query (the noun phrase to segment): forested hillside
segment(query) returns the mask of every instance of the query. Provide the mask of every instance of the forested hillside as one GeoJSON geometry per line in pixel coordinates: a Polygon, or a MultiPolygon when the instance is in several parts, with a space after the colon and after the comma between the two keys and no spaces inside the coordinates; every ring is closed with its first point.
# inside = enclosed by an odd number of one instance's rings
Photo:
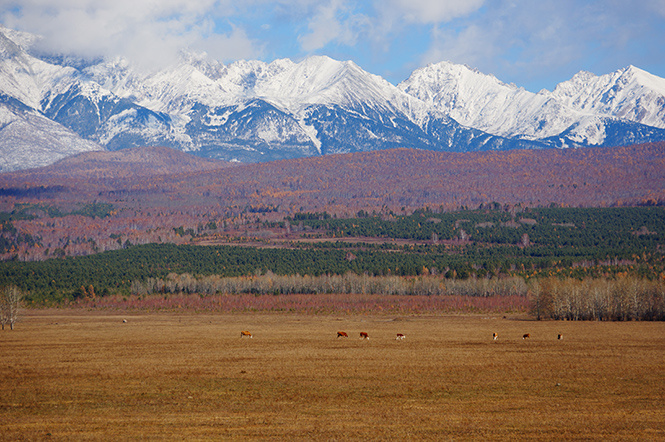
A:
{"type": "MultiPolygon", "coordinates": [[[[384,216],[407,215],[422,207],[436,213],[495,206],[513,212],[530,207],[594,207],[660,205],[665,201],[665,143],[620,148],[469,153],[441,153],[404,149],[341,155],[229,167],[228,163],[201,160],[169,149],[139,149],[127,153],[95,153],[68,160],[51,167],[0,175],[0,208],[2,223],[0,254],[4,259],[36,260],[60,256],[75,256],[122,248],[130,244],[161,243],[189,243],[193,238],[208,235],[232,238],[249,237],[263,239],[298,236],[298,225],[273,224],[301,213],[325,212],[336,218],[351,218],[360,212],[384,216]]],[[[488,235],[491,228],[474,235],[488,235]]]]}
{"type": "MultiPolygon", "coordinates": [[[[215,245],[164,245],[126,246],[121,250],[84,257],[28,263],[13,260],[0,264],[0,286],[13,282],[30,293],[33,302],[58,302],[107,296],[157,292],[226,293],[320,293],[332,290],[412,294],[444,294],[451,289],[443,281],[477,279],[495,282],[468,287],[463,291],[474,296],[516,294],[515,290],[496,283],[503,278],[518,276],[527,280],[553,277],[619,279],[628,277],[665,282],[665,209],[659,207],[583,209],[551,208],[533,208],[512,214],[499,205],[486,208],[439,214],[422,209],[409,216],[371,216],[362,211],[359,218],[339,219],[324,213],[302,213],[283,222],[298,225],[299,235],[288,242],[269,241],[241,246],[215,245]],[[331,286],[330,280],[316,280],[326,275],[365,275],[375,279],[363,282],[349,277],[331,286]],[[260,279],[266,274],[286,276],[301,275],[306,279],[276,281],[276,276],[260,279]],[[231,283],[223,278],[249,276],[260,278],[231,283]],[[429,278],[414,285],[409,279],[429,278]],[[401,277],[406,280],[384,278],[401,277]]],[[[210,242],[213,235],[199,236],[192,232],[194,240],[205,239],[210,242]]],[[[527,292],[523,288],[518,290],[525,297],[527,292]]]]}
{"type": "Polygon", "coordinates": [[[157,149],[138,150],[121,155],[89,154],[48,168],[0,175],[0,287],[12,284],[25,291],[30,305],[68,304],[144,308],[176,308],[184,303],[206,309],[250,309],[324,311],[355,308],[356,295],[381,295],[381,307],[399,312],[446,308],[506,310],[530,308],[534,316],[575,319],[665,319],[665,168],[664,143],[612,149],[444,154],[403,149],[250,165],[230,165],[157,149]],[[348,296],[335,307],[323,297],[308,297],[323,294],[348,296]],[[272,295],[296,295],[306,298],[277,298],[272,295]],[[199,296],[181,299],[183,292],[199,296]],[[153,164],[149,158],[166,154],[153,164]],[[226,299],[230,293],[244,297],[226,299]]]}

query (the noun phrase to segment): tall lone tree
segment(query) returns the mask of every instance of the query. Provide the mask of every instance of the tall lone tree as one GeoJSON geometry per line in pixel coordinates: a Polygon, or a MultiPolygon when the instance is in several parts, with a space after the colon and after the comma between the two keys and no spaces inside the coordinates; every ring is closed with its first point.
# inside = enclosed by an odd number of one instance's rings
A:
{"type": "Polygon", "coordinates": [[[17,318],[23,294],[16,286],[8,286],[0,289],[0,322],[3,331],[5,327],[5,324],[9,324],[12,331],[17,318]]]}

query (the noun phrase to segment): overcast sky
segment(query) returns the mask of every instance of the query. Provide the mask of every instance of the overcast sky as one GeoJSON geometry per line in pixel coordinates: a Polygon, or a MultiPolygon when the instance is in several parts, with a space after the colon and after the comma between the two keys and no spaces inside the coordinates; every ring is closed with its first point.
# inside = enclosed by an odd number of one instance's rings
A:
{"type": "Polygon", "coordinates": [[[269,61],[279,58],[290,58],[297,61],[309,55],[326,55],[339,60],[352,60],[369,72],[380,75],[395,84],[406,78],[413,69],[443,60],[465,64],[535,92],[543,88],[550,89],[583,69],[602,75],[631,64],[665,78],[665,0],[282,0],[0,0],[0,22],[7,27],[43,35],[48,48],[59,52],[96,56],[124,56],[146,67],[158,67],[172,62],[180,48],[202,51],[225,63],[240,59],[257,59],[269,61]]]}

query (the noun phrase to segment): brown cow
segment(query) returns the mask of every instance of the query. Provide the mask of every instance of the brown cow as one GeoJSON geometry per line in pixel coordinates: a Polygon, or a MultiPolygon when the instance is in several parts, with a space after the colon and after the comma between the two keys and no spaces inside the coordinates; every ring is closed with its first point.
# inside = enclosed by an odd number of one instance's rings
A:
{"type": "Polygon", "coordinates": [[[562,340],[563,339],[563,335],[562,334],[558,334],[557,338],[558,340],[562,340]]]}
{"type": "Polygon", "coordinates": [[[401,333],[397,333],[396,338],[396,340],[403,340],[405,337],[405,335],[401,333]]]}
{"type": "Polygon", "coordinates": [[[369,338],[368,333],[364,332],[360,332],[360,339],[365,339],[369,340],[369,338]]]}
{"type": "Polygon", "coordinates": [[[523,335],[523,339],[525,339],[530,338],[530,334],[528,333],[523,335]]]}
{"type": "Polygon", "coordinates": [[[493,340],[497,340],[498,336],[499,335],[495,332],[494,334],[493,332],[493,340]]]}
{"type": "Polygon", "coordinates": [[[347,333],[342,331],[338,331],[337,334],[337,338],[342,337],[348,338],[348,334],[347,333]]]}
{"type": "Polygon", "coordinates": [[[254,338],[253,337],[253,335],[248,331],[241,331],[240,334],[241,338],[244,337],[254,338]]]}

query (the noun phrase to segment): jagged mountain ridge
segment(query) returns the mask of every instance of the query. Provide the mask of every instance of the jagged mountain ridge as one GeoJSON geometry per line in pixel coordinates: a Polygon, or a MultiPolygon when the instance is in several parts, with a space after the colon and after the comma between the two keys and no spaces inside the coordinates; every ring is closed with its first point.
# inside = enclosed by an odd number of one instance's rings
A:
{"type": "MultiPolygon", "coordinates": [[[[214,158],[252,162],[317,155],[407,147],[443,151],[471,151],[560,147],[607,146],[665,140],[665,80],[631,67],[621,74],[597,77],[583,72],[554,90],[534,94],[463,66],[443,62],[420,69],[397,87],[350,61],[341,62],[323,56],[311,57],[297,63],[287,59],[270,62],[240,61],[226,65],[202,55],[184,54],[179,64],[150,74],[137,71],[124,60],[82,60],[36,52],[33,46],[38,37],[0,27],[0,93],[23,104],[62,130],[78,135],[78,150],[120,149],[146,145],[162,145],[214,158]]],[[[26,165],[19,160],[7,162],[2,170],[39,166],[62,158],[64,150],[50,156],[47,148],[26,165]]],[[[22,152],[7,152],[8,157],[21,158],[22,152]]],[[[38,138],[32,137],[32,144],[39,144],[38,138]]]]}
{"type": "Polygon", "coordinates": [[[46,117],[40,110],[39,101],[42,91],[53,87],[58,80],[73,74],[72,70],[52,65],[30,56],[22,49],[21,45],[30,45],[35,41],[35,37],[29,34],[7,31],[7,35],[0,33],[0,77],[2,84],[0,91],[0,172],[46,165],[58,159],[84,151],[101,150],[102,146],[80,137],[77,133],[46,117]]]}
{"type": "Polygon", "coordinates": [[[119,96],[133,99],[138,104],[162,112],[171,112],[185,117],[172,119],[174,130],[187,139],[185,150],[192,150],[204,155],[228,160],[236,158],[253,161],[356,151],[364,151],[405,146],[437,150],[455,148],[462,141],[468,150],[499,149],[522,146],[500,137],[489,137],[479,131],[462,127],[442,113],[433,111],[420,100],[406,94],[380,77],[366,72],[352,62],[341,62],[325,57],[311,57],[298,63],[288,60],[277,60],[271,63],[256,61],[239,61],[228,66],[189,54],[179,66],[141,77],[120,60],[89,67],[85,71],[95,81],[119,96]],[[453,134],[442,142],[440,135],[453,134]]]}
{"type": "Polygon", "coordinates": [[[551,94],[565,104],[582,111],[611,115],[654,127],[665,128],[665,79],[656,76],[633,66],[628,67],[609,74],[598,76],[588,72],[581,72],[577,74],[570,80],[559,84],[551,94]]]}
{"type": "Polygon", "coordinates": [[[600,77],[583,71],[568,81],[560,84],[552,92],[543,90],[535,94],[512,84],[503,83],[494,76],[485,74],[463,65],[441,62],[414,71],[408,79],[398,85],[400,89],[428,103],[464,125],[482,130],[495,135],[535,140],[552,140],[556,146],[561,142],[582,145],[595,146],[612,145],[618,138],[617,128],[645,134],[645,128],[630,127],[632,122],[660,129],[665,128],[665,80],[632,66],[600,77]]]}
{"type": "Polygon", "coordinates": [[[100,145],[84,139],[74,132],[59,124],[47,118],[43,114],[14,98],[0,93],[0,172],[45,166],[59,159],[83,152],[103,150],[100,145]]]}

